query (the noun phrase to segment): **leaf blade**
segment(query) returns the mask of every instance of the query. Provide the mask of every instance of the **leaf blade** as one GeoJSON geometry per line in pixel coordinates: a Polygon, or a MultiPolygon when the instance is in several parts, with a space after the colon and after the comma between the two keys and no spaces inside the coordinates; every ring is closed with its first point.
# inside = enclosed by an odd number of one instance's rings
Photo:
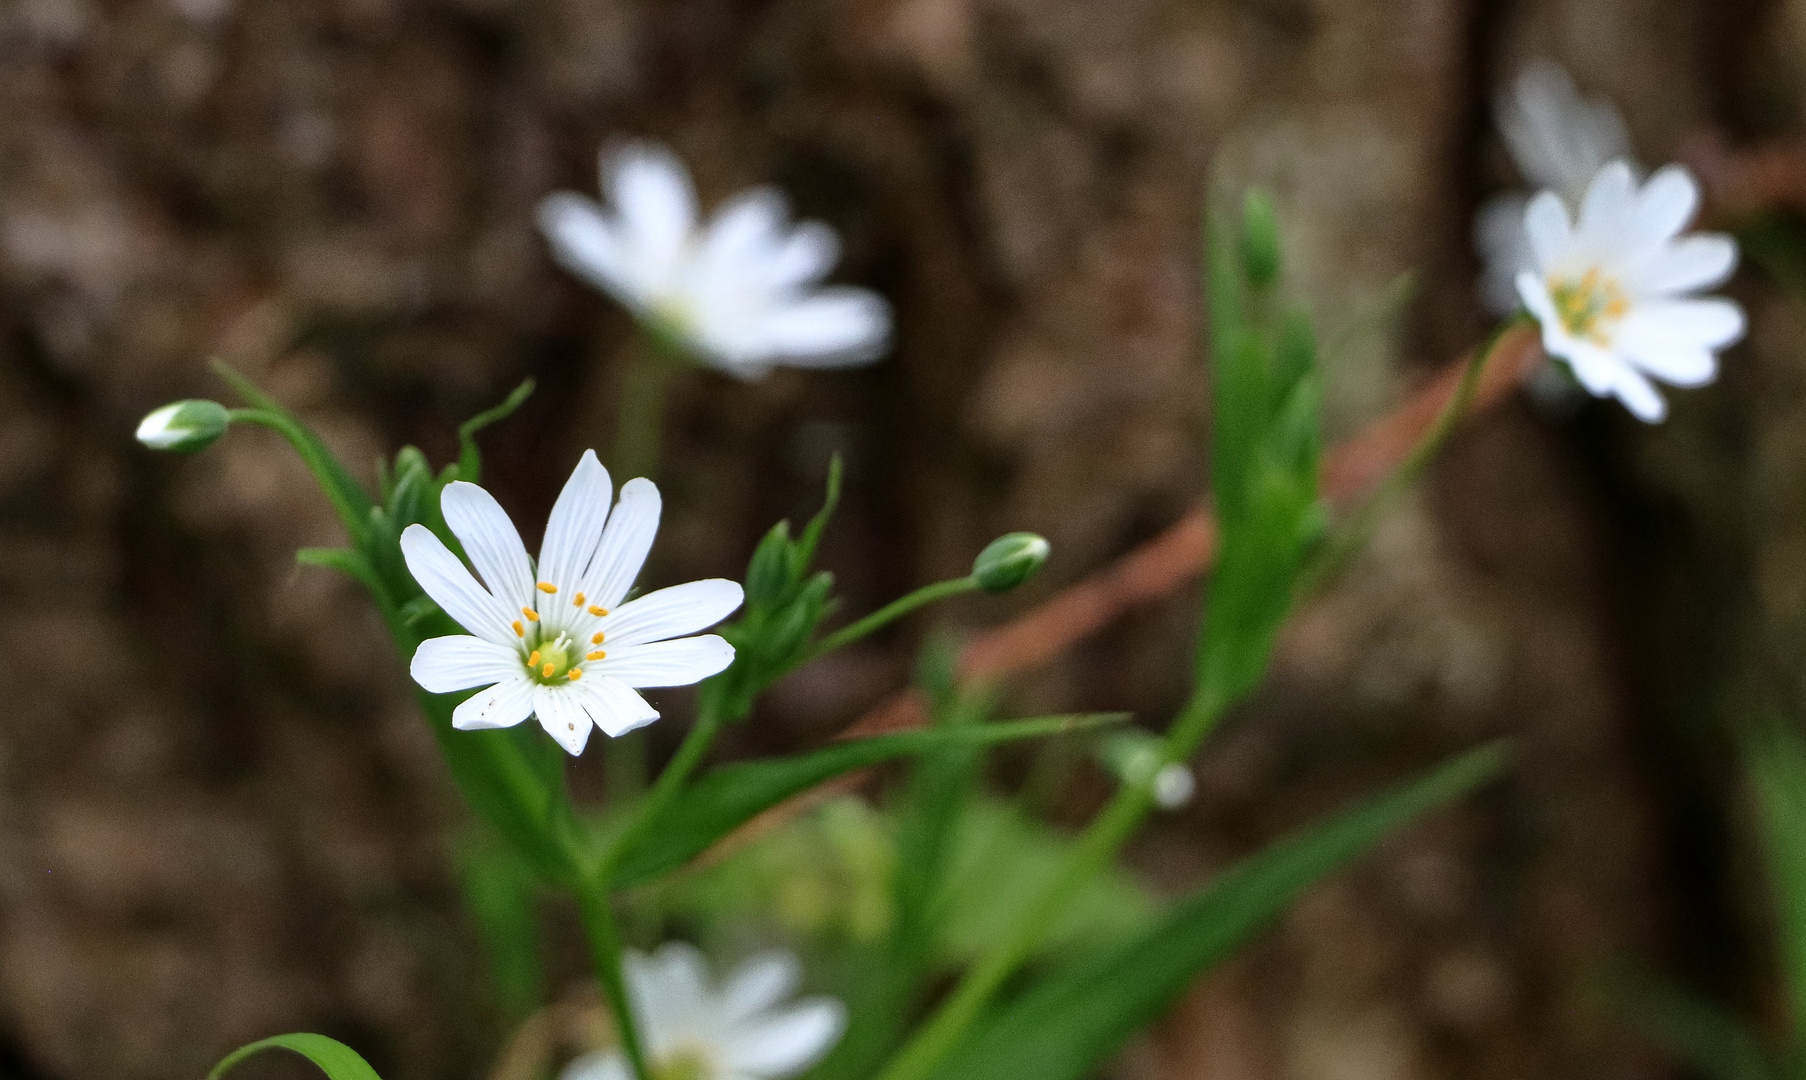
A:
{"type": "Polygon", "coordinates": [[[330,1080],[381,1080],[378,1074],[354,1049],[328,1037],[311,1033],[290,1033],[260,1040],[242,1047],[226,1057],[208,1073],[208,1080],[217,1080],[245,1059],[267,1049],[286,1049],[306,1058],[322,1070],[330,1080]]]}

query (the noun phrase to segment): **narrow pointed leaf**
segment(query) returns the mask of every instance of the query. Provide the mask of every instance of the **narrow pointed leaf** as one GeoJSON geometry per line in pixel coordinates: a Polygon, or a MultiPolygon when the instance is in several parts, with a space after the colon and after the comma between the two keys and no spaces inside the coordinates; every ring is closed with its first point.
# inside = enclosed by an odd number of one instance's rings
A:
{"type": "Polygon", "coordinates": [[[245,1059],[268,1049],[286,1049],[307,1058],[332,1080],[380,1080],[379,1075],[357,1052],[344,1044],[325,1036],[308,1033],[294,1033],[277,1036],[252,1043],[228,1055],[208,1075],[208,1080],[217,1080],[245,1059]]]}
{"type": "Polygon", "coordinates": [[[1491,745],[1457,757],[1426,776],[1331,819],[1247,859],[1179,904],[1151,931],[1050,974],[992,1016],[935,1071],[936,1080],[1078,1080],[1092,1074],[1135,1032],[1158,1017],[1189,985],[1268,925],[1311,884],[1338,870],[1413,819],[1461,795],[1498,773],[1505,759],[1502,749],[1491,745]]]}
{"type": "Polygon", "coordinates": [[[766,809],[841,774],[896,758],[960,746],[982,746],[1089,729],[1127,720],[1127,714],[1092,714],[1052,717],[954,728],[913,731],[843,742],[797,757],[740,763],[718,768],[702,776],[649,832],[645,841],[624,856],[615,873],[614,886],[623,887],[678,867],[766,809]]]}
{"type": "Polygon", "coordinates": [[[1722,1006],[1684,989],[1649,977],[1629,977],[1612,986],[1612,1005],[1655,1044],[1661,1046],[1711,1080],[1784,1080],[1787,1072],[1771,1059],[1758,1038],[1745,1023],[1722,1006]]]}

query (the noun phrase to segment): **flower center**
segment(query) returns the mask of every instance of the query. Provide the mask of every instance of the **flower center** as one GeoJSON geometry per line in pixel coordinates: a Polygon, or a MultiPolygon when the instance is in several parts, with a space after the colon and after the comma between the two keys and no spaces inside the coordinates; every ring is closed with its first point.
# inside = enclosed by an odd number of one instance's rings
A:
{"type": "Polygon", "coordinates": [[[573,643],[567,634],[561,632],[552,638],[529,647],[525,662],[534,681],[549,685],[563,682],[579,677],[581,673],[575,666],[581,659],[582,655],[577,645],[573,643]]]}
{"type": "Polygon", "coordinates": [[[652,1080],[716,1080],[717,1071],[710,1057],[697,1048],[682,1048],[651,1065],[652,1080]]]}
{"type": "Polygon", "coordinates": [[[1629,309],[1628,299],[1619,284],[1593,267],[1577,279],[1571,278],[1552,283],[1551,296],[1558,316],[1569,333],[1575,337],[1603,344],[1610,325],[1623,318],[1629,309]]]}

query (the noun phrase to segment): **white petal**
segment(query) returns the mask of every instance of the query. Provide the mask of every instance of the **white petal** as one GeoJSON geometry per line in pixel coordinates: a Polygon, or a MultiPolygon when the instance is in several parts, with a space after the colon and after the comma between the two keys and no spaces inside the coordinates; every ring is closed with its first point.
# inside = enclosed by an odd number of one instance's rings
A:
{"type": "Polygon", "coordinates": [[[1737,304],[1723,298],[1638,303],[1624,320],[1623,329],[1634,329],[1641,339],[1666,339],[1676,344],[1696,345],[1716,349],[1727,347],[1742,337],[1746,326],[1744,314],[1737,304]]]}
{"type": "Polygon", "coordinates": [[[560,1073],[560,1080],[632,1080],[630,1069],[619,1051],[591,1052],[572,1060],[560,1073]]]}
{"type": "Polygon", "coordinates": [[[1572,228],[1567,209],[1559,197],[1545,190],[1532,199],[1525,212],[1524,224],[1535,266],[1540,271],[1547,272],[1565,255],[1571,242],[1572,228]]]}
{"type": "Polygon", "coordinates": [[[1638,418],[1648,423],[1657,423],[1663,420],[1666,414],[1666,402],[1645,376],[1626,365],[1622,370],[1613,389],[1615,396],[1638,418]]]}
{"type": "Polygon", "coordinates": [[[518,649],[485,641],[472,636],[456,635],[428,639],[419,645],[410,665],[411,675],[421,687],[431,693],[444,694],[494,684],[522,675],[522,662],[518,649]]]}
{"type": "Polygon", "coordinates": [[[583,589],[595,605],[611,609],[620,605],[640,572],[657,532],[662,503],[656,484],[646,478],[635,478],[622,485],[618,502],[608,520],[597,552],[584,577],[583,589]]]}
{"type": "Polygon", "coordinates": [[[1588,188],[1580,213],[1576,230],[1589,245],[1596,245],[1598,250],[1619,250],[1629,239],[1636,208],[1636,183],[1630,166],[1625,161],[1614,161],[1601,169],[1588,188]]]}
{"type": "Polygon", "coordinates": [[[532,565],[517,530],[509,517],[492,495],[476,484],[455,480],[444,488],[441,503],[447,525],[462,544],[471,563],[495,597],[510,609],[535,606],[535,594],[532,565]]]}
{"type": "Polygon", "coordinates": [[[741,605],[744,593],[739,583],[723,579],[707,579],[654,591],[622,605],[603,626],[607,634],[605,648],[612,650],[696,633],[719,622],[741,605]]]}
{"type": "Polygon", "coordinates": [[[1710,383],[1717,375],[1716,355],[1708,348],[1665,342],[1647,344],[1621,339],[1618,346],[1641,370],[1669,384],[1681,387],[1695,387],[1710,383]]]}
{"type": "Polygon", "coordinates": [[[600,542],[612,495],[612,482],[593,450],[586,450],[563,489],[551,512],[542,544],[538,572],[541,579],[562,587],[556,597],[568,604],[600,542]]]}
{"type": "Polygon", "coordinates": [[[479,692],[460,704],[454,711],[452,722],[454,727],[460,730],[474,730],[514,726],[527,718],[533,711],[533,691],[535,684],[521,673],[516,676],[479,692]]]}
{"type": "Polygon", "coordinates": [[[580,682],[553,686],[535,683],[532,693],[533,708],[543,729],[571,755],[576,756],[582,752],[593,726],[589,715],[584,707],[580,682]]]}
{"type": "Polygon", "coordinates": [[[793,993],[801,978],[801,966],[795,955],[785,950],[771,950],[754,956],[741,963],[727,978],[722,988],[723,1005],[730,1022],[736,1022],[773,1007],[793,993]]]}
{"type": "Polygon", "coordinates": [[[766,277],[777,288],[786,289],[813,283],[827,274],[838,260],[840,252],[839,238],[832,228],[821,222],[809,221],[798,224],[773,254],[765,270],[766,277]]]}
{"type": "Polygon", "coordinates": [[[674,287],[696,221],[696,198],[687,170],[669,149],[649,143],[629,143],[605,154],[602,168],[615,210],[619,214],[620,228],[633,277],[642,292],[654,293],[674,287]]]}
{"type": "Polygon", "coordinates": [[[647,1028],[669,1030],[691,1025],[707,1004],[709,972],[702,955],[695,947],[683,942],[666,942],[650,956],[629,949],[624,956],[624,972],[637,1017],[644,1018],[647,1028]]]}
{"type": "Polygon", "coordinates": [[[1696,234],[1683,237],[1651,253],[1639,263],[1635,272],[1634,287],[1641,294],[1670,295],[1715,287],[1729,278],[1737,265],[1737,245],[1730,237],[1719,234],[1696,234]]]}
{"type": "Polygon", "coordinates": [[[629,731],[635,730],[659,719],[660,713],[631,688],[599,671],[593,671],[594,664],[585,664],[585,676],[580,682],[584,707],[597,727],[610,737],[617,737],[629,731]]]}
{"type": "Polygon", "coordinates": [[[1629,141],[1621,119],[1610,103],[1582,98],[1564,69],[1545,60],[1530,63],[1516,81],[1512,94],[1499,104],[1499,125],[1520,172],[1537,187],[1550,189],[1578,204],[1590,179],[1610,160],[1630,157],[1629,141]]]}
{"type": "Polygon", "coordinates": [[[697,260],[710,265],[713,272],[733,275],[745,284],[764,283],[759,271],[769,263],[781,240],[781,229],[788,216],[787,202],[781,192],[770,186],[760,186],[737,194],[718,210],[699,243],[697,260]]]}
{"type": "Polygon", "coordinates": [[[606,660],[593,662],[597,672],[636,688],[673,687],[691,685],[720,672],[733,663],[734,648],[718,635],[704,635],[632,646],[609,652],[606,660]]]}
{"type": "Polygon", "coordinates": [[[829,998],[811,998],[760,1020],[745,1024],[732,1035],[726,1047],[726,1056],[732,1067],[747,1073],[775,1077],[794,1075],[816,1062],[839,1040],[846,1027],[846,1010],[840,1001],[829,998]]]}
{"type": "Polygon", "coordinates": [[[1474,241],[1485,265],[1480,285],[1481,297],[1487,308],[1499,316],[1508,316],[1520,306],[1514,283],[1518,273],[1536,269],[1525,225],[1527,199],[1520,195],[1502,195],[1488,200],[1481,208],[1475,219],[1474,241]]]}
{"type": "Polygon", "coordinates": [[[514,614],[480,585],[460,560],[425,525],[413,524],[403,531],[400,546],[408,569],[419,585],[455,622],[474,635],[499,645],[510,645],[515,639],[510,624],[514,614]]]}
{"type": "Polygon", "coordinates": [[[873,291],[851,287],[830,287],[776,309],[767,316],[760,334],[772,357],[793,366],[820,367],[850,366],[874,362],[887,349],[892,317],[887,302],[873,291]]]}
{"type": "Polygon", "coordinates": [[[1697,211],[1699,200],[1699,188],[1690,173],[1681,165],[1669,165],[1659,170],[1650,177],[1636,197],[1634,215],[1630,227],[1630,240],[1633,247],[1650,250],[1679,235],[1697,211]]]}
{"type": "Polygon", "coordinates": [[[628,263],[628,257],[616,226],[596,203],[585,197],[569,192],[556,192],[543,199],[537,208],[536,219],[557,263],[571,273],[636,308],[643,308],[651,299],[640,294],[628,263]]]}

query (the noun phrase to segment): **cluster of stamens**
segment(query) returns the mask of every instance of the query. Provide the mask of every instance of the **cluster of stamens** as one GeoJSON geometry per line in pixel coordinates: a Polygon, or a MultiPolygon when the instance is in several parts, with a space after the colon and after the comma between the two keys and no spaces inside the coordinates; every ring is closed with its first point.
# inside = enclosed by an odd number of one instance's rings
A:
{"type": "Polygon", "coordinates": [[[1550,292],[1557,314],[1566,328],[1573,336],[1602,344],[1606,341],[1606,329],[1629,312],[1629,301],[1616,281],[1606,276],[1597,268],[1590,268],[1577,280],[1570,278],[1553,284],[1550,292]]]}
{"type": "MultiPolygon", "coordinates": [[[[520,610],[523,620],[516,620],[511,624],[514,632],[530,650],[525,661],[531,675],[542,684],[553,684],[561,680],[576,681],[582,677],[581,661],[605,660],[607,653],[599,648],[607,637],[603,631],[596,631],[589,640],[592,649],[578,657],[576,644],[566,632],[560,632],[549,641],[545,640],[540,613],[532,608],[523,606],[520,610]]],[[[573,597],[573,606],[597,617],[607,616],[608,610],[599,606],[587,604],[587,597],[580,591],[573,597]]],[[[558,593],[558,586],[547,582],[538,582],[537,589],[549,596],[558,593]]]]}

